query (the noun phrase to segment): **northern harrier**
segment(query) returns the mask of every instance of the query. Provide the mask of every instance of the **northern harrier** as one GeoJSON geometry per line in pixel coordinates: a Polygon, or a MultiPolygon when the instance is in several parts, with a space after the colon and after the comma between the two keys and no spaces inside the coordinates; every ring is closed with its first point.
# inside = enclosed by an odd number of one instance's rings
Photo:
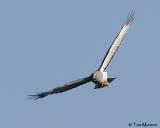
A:
{"type": "Polygon", "coordinates": [[[46,97],[46,96],[58,93],[61,93],[77,87],[88,82],[92,81],[95,85],[95,89],[100,88],[102,88],[107,86],[116,78],[112,78],[108,77],[106,70],[112,59],[119,47],[122,42],[124,37],[131,25],[134,19],[134,12],[133,12],[128,16],[127,20],[122,27],[119,33],[108,50],[100,66],[97,71],[91,74],[90,76],[73,81],[65,84],[63,86],[57,87],[48,91],[38,93],[34,95],[28,95],[35,100],[41,98],[46,97]]]}

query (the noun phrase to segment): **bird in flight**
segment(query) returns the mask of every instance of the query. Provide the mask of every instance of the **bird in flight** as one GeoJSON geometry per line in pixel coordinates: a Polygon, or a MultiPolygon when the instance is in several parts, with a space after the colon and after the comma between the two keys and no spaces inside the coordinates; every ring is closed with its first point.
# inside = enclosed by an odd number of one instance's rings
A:
{"type": "Polygon", "coordinates": [[[106,70],[111,61],[113,57],[117,51],[123,40],[123,39],[131,25],[134,19],[134,12],[131,12],[128,16],[127,20],[126,21],[123,25],[119,33],[108,50],[99,68],[93,73],[87,77],[83,78],[67,83],[62,86],[57,87],[48,91],[41,92],[34,95],[27,95],[34,100],[45,97],[49,95],[60,93],[64,92],[77,87],[84,84],[92,81],[95,85],[95,89],[102,88],[110,85],[110,84],[115,78],[108,77],[107,71],[106,70]]]}

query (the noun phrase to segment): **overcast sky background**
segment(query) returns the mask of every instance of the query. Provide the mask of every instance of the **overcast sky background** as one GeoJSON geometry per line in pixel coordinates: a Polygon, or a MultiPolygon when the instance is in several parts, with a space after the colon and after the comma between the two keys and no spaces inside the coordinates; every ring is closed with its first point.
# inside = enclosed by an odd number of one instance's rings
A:
{"type": "Polygon", "coordinates": [[[160,104],[159,100],[160,94],[159,74],[160,56],[160,24],[160,1],[156,0],[133,0],[135,1],[123,0],[119,1],[115,0],[48,0],[29,0],[25,1],[17,0],[1,0],[0,3],[0,128],[81,128],[104,128],[129,127],[128,123],[133,122],[142,123],[140,122],[156,123],[160,124],[160,104]],[[125,21],[128,14],[134,9],[136,13],[136,18],[131,28],[128,32],[124,41],[109,67],[108,72],[109,76],[117,78],[110,87],[94,90],[94,84],[90,83],[62,94],[53,95],[36,101],[29,101],[26,97],[26,95],[47,90],[79,78],[88,76],[98,68],[107,50],[120,30],[122,25],[125,21]]]}

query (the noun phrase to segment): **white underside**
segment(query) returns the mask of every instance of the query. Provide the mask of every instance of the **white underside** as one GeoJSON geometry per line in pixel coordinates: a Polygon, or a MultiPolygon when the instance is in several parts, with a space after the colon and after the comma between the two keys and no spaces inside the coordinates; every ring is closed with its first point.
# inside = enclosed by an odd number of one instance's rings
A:
{"type": "Polygon", "coordinates": [[[100,83],[108,82],[107,81],[107,77],[108,79],[107,74],[107,72],[97,71],[93,74],[94,81],[100,83]]]}

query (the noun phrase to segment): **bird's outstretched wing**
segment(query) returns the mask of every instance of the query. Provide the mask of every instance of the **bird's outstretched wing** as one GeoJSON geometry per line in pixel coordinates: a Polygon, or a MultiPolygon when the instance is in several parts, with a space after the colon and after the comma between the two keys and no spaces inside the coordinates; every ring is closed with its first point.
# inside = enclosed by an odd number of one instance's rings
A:
{"type": "Polygon", "coordinates": [[[106,54],[98,70],[103,71],[105,71],[113,57],[118,49],[123,40],[124,37],[126,33],[130,27],[134,19],[134,12],[131,12],[127,19],[127,20],[124,25],[123,25],[121,30],[113,42],[106,54]]]}
{"type": "Polygon", "coordinates": [[[29,97],[30,98],[34,100],[45,97],[49,95],[51,95],[57,93],[61,93],[77,87],[81,85],[91,81],[92,79],[92,74],[91,76],[84,78],[79,79],[65,84],[63,86],[57,87],[48,91],[44,92],[41,92],[34,95],[28,95],[29,97]]]}

